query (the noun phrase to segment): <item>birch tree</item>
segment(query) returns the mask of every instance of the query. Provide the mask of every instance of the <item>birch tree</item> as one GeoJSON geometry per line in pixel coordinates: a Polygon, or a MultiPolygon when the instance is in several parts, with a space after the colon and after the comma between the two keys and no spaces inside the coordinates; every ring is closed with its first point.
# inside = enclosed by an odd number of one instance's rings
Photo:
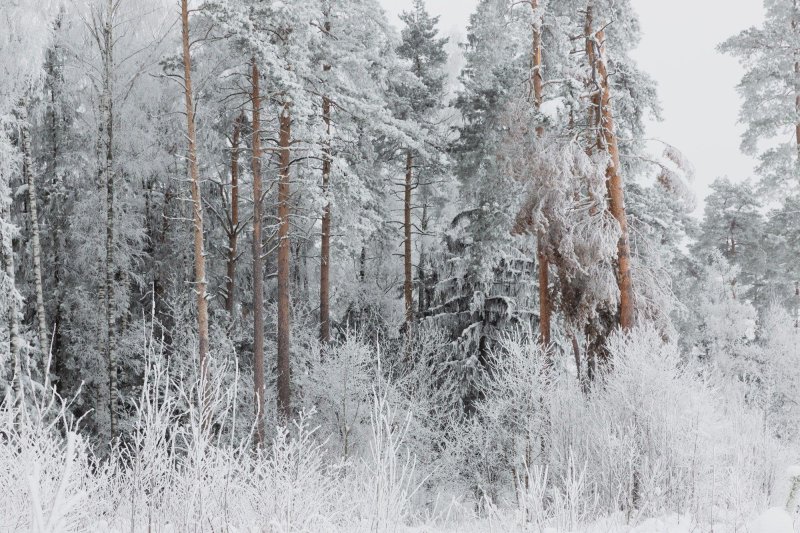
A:
{"type": "Polygon", "coordinates": [[[36,308],[39,348],[42,358],[42,365],[46,364],[49,352],[48,335],[44,301],[42,275],[42,251],[40,237],[39,215],[35,171],[33,164],[32,150],[30,132],[30,125],[28,119],[28,99],[23,99],[18,109],[18,117],[20,142],[22,154],[22,171],[26,185],[29,211],[34,274],[36,308]]]}

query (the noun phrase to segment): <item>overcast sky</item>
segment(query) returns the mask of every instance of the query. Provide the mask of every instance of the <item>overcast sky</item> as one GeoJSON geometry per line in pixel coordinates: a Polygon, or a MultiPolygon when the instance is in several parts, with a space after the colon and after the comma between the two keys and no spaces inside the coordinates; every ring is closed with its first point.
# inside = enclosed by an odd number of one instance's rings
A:
{"type": "MultiPolygon", "coordinates": [[[[762,17],[762,0],[736,0],[734,9],[730,0],[673,0],[669,2],[658,2],[654,0],[632,0],[641,20],[643,35],[641,45],[634,55],[640,66],[658,82],[664,121],[650,125],[648,135],[677,146],[695,165],[698,173],[693,187],[700,201],[708,192],[708,186],[717,176],[727,176],[737,181],[752,176],[754,161],[738,152],[742,128],[737,123],[740,101],[735,88],[743,73],[735,60],[717,53],[715,46],[740,30],[759,23],[762,17]]],[[[440,26],[443,32],[452,36],[451,41],[460,41],[463,37],[469,16],[478,0],[427,0],[428,10],[441,17],[440,26]]],[[[397,15],[411,6],[411,0],[381,0],[391,19],[399,27],[397,15]]]]}

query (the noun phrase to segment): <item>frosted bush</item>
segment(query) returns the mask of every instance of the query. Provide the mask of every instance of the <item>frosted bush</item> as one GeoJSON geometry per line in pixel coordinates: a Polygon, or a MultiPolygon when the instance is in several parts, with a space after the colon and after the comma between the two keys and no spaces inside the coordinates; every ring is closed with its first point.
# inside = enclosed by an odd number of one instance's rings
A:
{"type": "Polygon", "coordinates": [[[465,416],[428,415],[441,401],[436,392],[438,380],[423,363],[393,370],[398,380],[390,381],[380,363],[381,354],[354,340],[329,351],[304,383],[309,410],[287,426],[274,427],[265,446],[256,449],[247,421],[253,414],[238,412],[239,380],[236,369],[221,369],[208,387],[209,409],[203,414],[197,411],[197,385],[171,377],[166,362],[150,342],[141,394],[133,406],[130,432],[98,458],[63,402],[53,394],[43,394],[41,388],[25,391],[29,400],[24,411],[7,399],[0,422],[0,481],[6,489],[0,505],[0,526],[21,531],[116,531],[211,530],[289,532],[394,532],[417,526],[494,528],[502,531],[577,530],[602,515],[634,524],[661,515],[692,515],[698,523],[746,524],[753,514],[770,506],[794,506],[796,483],[784,470],[795,458],[788,445],[777,441],[762,404],[748,401],[748,383],[734,383],[720,391],[709,384],[708,365],[688,362],[652,328],[613,337],[609,346],[611,362],[586,393],[574,376],[562,371],[561,360],[549,367],[539,344],[523,333],[504,338],[492,359],[475,413],[465,416]],[[352,372],[348,382],[326,394],[313,372],[352,372]],[[357,444],[344,454],[342,428],[348,425],[357,444]]]}
{"type": "Polygon", "coordinates": [[[90,527],[97,518],[108,511],[106,495],[111,491],[112,470],[98,462],[85,439],[77,433],[77,424],[67,413],[67,405],[54,395],[41,395],[28,391],[27,397],[32,403],[22,410],[7,400],[0,411],[0,481],[5,490],[0,504],[0,524],[4,530],[54,532],[84,530],[90,527]]]}
{"type": "Polygon", "coordinates": [[[92,454],[92,445],[79,435],[79,424],[69,415],[66,406],[53,392],[42,399],[29,390],[30,405],[22,410],[9,398],[4,402],[0,424],[0,477],[5,495],[0,502],[0,529],[19,531],[107,531],[212,530],[288,532],[351,531],[396,531],[414,518],[412,500],[425,478],[415,470],[416,459],[405,444],[412,418],[411,412],[391,405],[388,392],[372,393],[365,402],[366,421],[365,453],[346,461],[329,452],[327,438],[320,432],[314,411],[301,415],[288,426],[275,428],[273,438],[262,448],[255,448],[251,438],[236,438],[236,388],[222,388],[230,373],[222,373],[208,386],[209,410],[201,414],[196,408],[197,385],[171,379],[163,357],[150,352],[140,399],[136,402],[130,435],[110,448],[102,459],[92,454]]]}

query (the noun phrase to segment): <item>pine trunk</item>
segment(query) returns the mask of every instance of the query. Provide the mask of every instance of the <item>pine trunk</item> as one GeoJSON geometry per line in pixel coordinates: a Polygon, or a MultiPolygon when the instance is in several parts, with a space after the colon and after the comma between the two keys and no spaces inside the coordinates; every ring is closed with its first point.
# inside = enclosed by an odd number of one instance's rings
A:
{"type": "MultiPolygon", "coordinates": [[[[540,311],[540,340],[545,347],[549,346],[551,339],[551,327],[552,305],[549,290],[549,261],[545,247],[545,236],[541,230],[537,235],[538,284],[540,311]]],[[[533,22],[531,85],[533,93],[533,102],[537,112],[540,108],[543,100],[542,49],[542,17],[537,12],[539,5],[539,0],[531,0],[531,5],[535,18],[533,22]]],[[[540,125],[536,130],[539,137],[543,136],[544,128],[540,125]]]]}
{"type": "Polygon", "coordinates": [[[405,319],[407,331],[407,335],[410,335],[413,316],[413,285],[412,262],[412,219],[411,221],[412,207],[413,155],[410,149],[406,155],[406,170],[404,186],[404,291],[405,319]]]}
{"type": "Polygon", "coordinates": [[[426,235],[428,227],[428,205],[427,194],[423,193],[422,210],[420,225],[421,233],[423,237],[420,241],[419,246],[418,271],[417,309],[418,317],[424,317],[426,312],[428,304],[427,297],[427,290],[425,266],[426,260],[426,249],[424,237],[426,235]]]}
{"type": "Polygon", "coordinates": [[[289,232],[290,228],[289,211],[290,192],[291,120],[290,104],[285,103],[280,114],[279,151],[279,159],[280,171],[278,193],[279,244],[278,249],[278,304],[277,363],[278,411],[283,418],[288,421],[291,417],[291,400],[290,331],[290,258],[291,250],[289,232]]]}
{"type": "Polygon", "coordinates": [[[244,117],[240,115],[234,122],[231,151],[231,187],[230,194],[231,200],[230,223],[228,235],[228,252],[226,270],[226,294],[225,307],[229,317],[233,318],[235,302],[236,278],[236,267],[238,250],[239,218],[239,163],[241,128],[244,117]]]}
{"type": "Polygon", "coordinates": [[[587,9],[584,29],[586,53],[591,72],[591,78],[589,82],[591,94],[591,105],[588,106],[588,118],[587,123],[590,136],[587,145],[587,154],[592,155],[594,148],[603,149],[602,136],[600,132],[599,117],[601,102],[601,93],[599,85],[597,70],[597,60],[594,42],[594,34],[593,23],[594,12],[592,0],[590,0],[587,9]]]}
{"type": "Polygon", "coordinates": [[[621,235],[618,243],[617,278],[620,292],[619,325],[625,331],[629,331],[633,327],[634,319],[633,293],[630,260],[630,250],[627,218],[625,208],[623,183],[621,175],[620,157],[611,102],[611,89],[608,74],[604,31],[600,30],[596,35],[594,42],[597,47],[596,53],[597,69],[601,90],[601,103],[599,112],[602,142],[609,155],[610,159],[606,174],[609,199],[609,210],[620,226],[621,235]]]}
{"type": "Polygon", "coordinates": [[[184,77],[185,110],[187,118],[188,153],[193,213],[194,267],[198,326],[198,356],[200,380],[200,408],[204,422],[206,420],[207,398],[207,376],[209,336],[208,302],[206,295],[206,279],[203,226],[203,211],[196,143],[196,128],[192,88],[189,31],[188,0],[181,0],[182,42],[184,77]]]}
{"type": "Polygon", "coordinates": [[[263,197],[261,167],[262,150],[261,145],[260,114],[261,103],[260,88],[260,72],[253,57],[251,74],[252,94],[252,162],[253,184],[253,220],[252,224],[253,286],[253,298],[254,346],[253,350],[254,362],[254,407],[257,420],[256,429],[256,446],[262,446],[265,438],[264,401],[266,389],[265,382],[264,339],[263,267],[262,254],[262,203],[263,197]]]}
{"type": "Polygon", "coordinates": [[[38,217],[38,208],[36,182],[32,164],[31,143],[27,109],[27,101],[22,101],[19,115],[21,144],[23,159],[22,167],[27,189],[33,258],[36,304],[36,310],[38,321],[38,335],[39,345],[43,358],[42,362],[46,363],[49,352],[48,333],[45,314],[42,277],[40,231],[38,217]]]}
{"type": "MultiPolygon", "coordinates": [[[[327,137],[323,145],[322,182],[322,193],[326,200],[322,216],[321,239],[320,284],[320,340],[324,346],[330,342],[330,249],[331,227],[331,205],[327,197],[329,190],[329,185],[331,169],[331,145],[330,141],[331,127],[331,100],[325,95],[322,102],[322,111],[327,137]]],[[[329,71],[331,66],[325,65],[324,70],[329,71]]],[[[330,31],[330,24],[326,22],[326,29],[330,31]]]]}

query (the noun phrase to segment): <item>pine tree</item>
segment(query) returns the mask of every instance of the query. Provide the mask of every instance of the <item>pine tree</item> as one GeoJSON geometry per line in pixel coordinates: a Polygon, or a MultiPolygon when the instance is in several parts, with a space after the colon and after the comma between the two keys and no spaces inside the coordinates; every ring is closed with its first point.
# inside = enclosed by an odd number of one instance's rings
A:
{"type": "Polygon", "coordinates": [[[284,419],[289,420],[292,414],[291,407],[290,313],[290,289],[289,285],[290,237],[289,233],[290,227],[291,161],[292,123],[291,104],[285,101],[279,111],[279,159],[278,210],[278,284],[277,365],[278,409],[284,419]]]}
{"type": "MultiPolygon", "coordinates": [[[[407,60],[411,78],[396,86],[395,114],[402,120],[411,120],[421,125],[428,135],[435,135],[433,129],[435,117],[442,106],[447,78],[445,70],[447,55],[445,49],[448,39],[438,37],[438,17],[431,17],[427,11],[423,0],[414,0],[412,11],[403,12],[401,19],[405,25],[402,31],[402,41],[397,50],[398,57],[407,60]]],[[[415,177],[415,172],[423,168],[423,163],[412,147],[405,147],[405,169],[403,187],[403,273],[404,279],[403,290],[406,327],[409,333],[413,319],[413,232],[412,211],[414,207],[412,201],[413,191],[421,186],[421,181],[415,177]]]]}
{"type": "Polygon", "coordinates": [[[207,405],[208,367],[209,329],[208,304],[206,289],[207,284],[206,275],[204,238],[203,227],[203,208],[197,148],[194,97],[192,86],[192,73],[188,0],[182,0],[181,5],[183,76],[185,109],[187,120],[188,154],[189,174],[191,185],[194,261],[194,280],[196,297],[198,332],[198,359],[200,390],[200,408],[205,421],[207,405]]]}
{"type": "Polygon", "coordinates": [[[263,215],[262,208],[263,198],[261,168],[262,153],[261,144],[261,119],[260,72],[254,57],[251,61],[252,149],[252,166],[253,182],[252,193],[253,199],[252,244],[253,263],[252,267],[253,287],[253,326],[254,390],[255,414],[257,419],[256,444],[260,446],[264,440],[264,396],[266,391],[265,380],[264,345],[264,328],[263,275],[262,256],[263,252],[262,235],[262,221],[263,215]]]}
{"type": "MultiPolygon", "coordinates": [[[[320,263],[320,340],[325,347],[330,341],[330,269],[331,255],[330,251],[331,231],[331,206],[330,201],[326,201],[323,211],[321,224],[320,263]]],[[[322,195],[326,197],[329,193],[332,159],[330,135],[331,131],[331,100],[329,95],[325,94],[322,98],[322,117],[325,129],[324,134],[326,138],[323,142],[322,183],[322,195]]],[[[324,19],[323,28],[326,38],[331,31],[330,11],[323,13],[324,19]]],[[[324,74],[329,75],[331,68],[330,63],[324,63],[322,67],[324,74]]]]}
{"type": "Polygon", "coordinates": [[[620,155],[611,100],[611,85],[609,80],[606,35],[603,29],[595,32],[593,24],[594,8],[591,2],[587,8],[587,55],[598,95],[594,98],[595,104],[594,115],[598,129],[598,147],[605,149],[610,157],[606,174],[610,212],[619,225],[620,232],[617,261],[617,279],[620,291],[619,310],[619,324],[622,329],[628,331],[634,326],[634,300],[630,261],[630,248],[627,217],[625,209],[624,193],[621,172],[620,155]]]}
{"type": "MultiPolygon", "coordinates": [[[[763,241],[765,226],[761,205],[758,201],[752,184],[747,182],[735,184],[726,178],[715,180],[711,187],[712,192],[707,198],[703,218],[695,247],[695,254],[701,257],[713,250],[718,250],[728,262],[739,269],[742,279],[732,279],[731,284],[752,287],[755,291],[761,283],[758,279],[764,274],[759,265],[764,254],[763,241]]],[[[748,297],[755,296],[749,293],[748,297]]]]}
{"type": "Polygon", "coordinates": [[[744,100],[740,112],[740,120],[746,127],[742,140],[742,152],[751,155],[758,155],[761,163],[758,169],[764,188],[773,193],[781,192],[787,186],[796,191],[799,185],[798,176],[800,145],[800,3],[796,0],[771,0],[764,2],[765,18],[762,27],[751,27],[730,38],[720,45],[719,49],[738,58],[746,72],[737,89],[744,100]]]}

